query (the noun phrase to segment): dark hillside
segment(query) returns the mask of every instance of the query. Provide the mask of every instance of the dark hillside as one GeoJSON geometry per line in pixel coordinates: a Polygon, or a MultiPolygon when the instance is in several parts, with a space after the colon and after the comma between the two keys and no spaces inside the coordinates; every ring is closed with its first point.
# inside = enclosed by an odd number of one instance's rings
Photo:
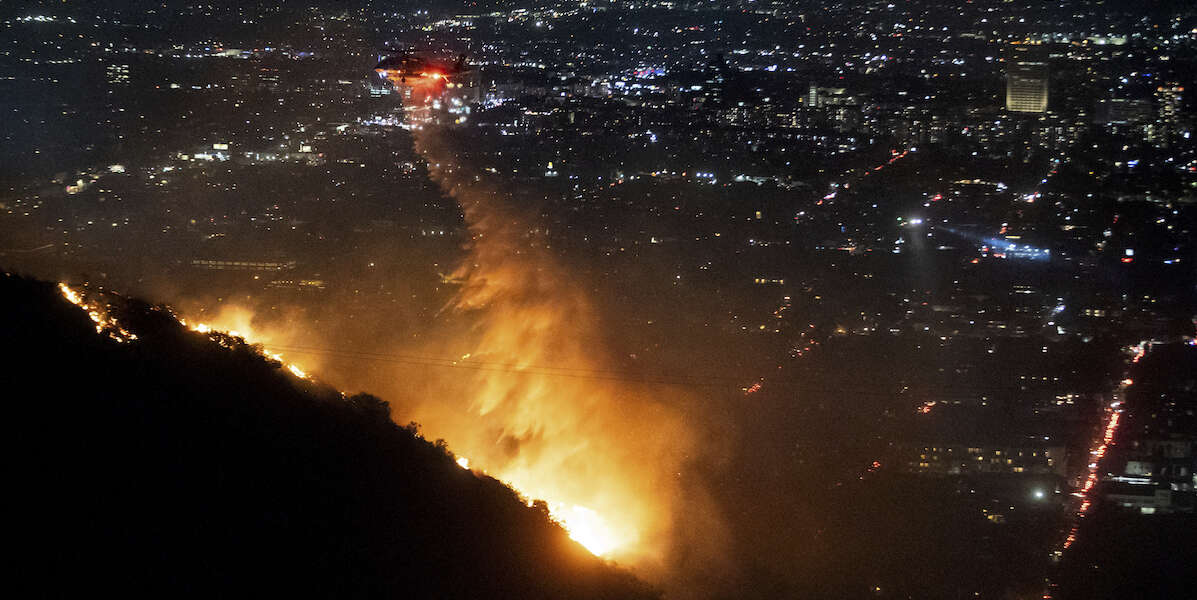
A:
{"type": "Polygon", "coordinates": [[[168,312],[114,297],[112,312],[139,339],[121,344],[102,336],[82,310],[66,302],[55,285],[3,274],[0,278],[0,334],[7,356],[1,368],[13,478],[7,495],[15,500],[8,545],[20,555],[16,570],[39,597],[81,597],[85,595],[243,597],[254,593],[272,597],[573,598],[650,598],[656,595],[630,575],[591,556],[539,510],[528,507],[501,482],[458,468],[441,444],[433,444],[390,422],[384,402],[369,396],[342,397],[337,391],[293,377],[249,347],[228,339],[229,349],[180,326],[168,312]]]}

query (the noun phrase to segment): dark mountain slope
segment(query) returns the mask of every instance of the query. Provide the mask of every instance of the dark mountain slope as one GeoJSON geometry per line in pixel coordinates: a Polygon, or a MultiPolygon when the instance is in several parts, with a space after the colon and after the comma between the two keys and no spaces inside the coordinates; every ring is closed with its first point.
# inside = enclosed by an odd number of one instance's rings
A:
{"type": "Polygon", "coordinates": [[[89,595],[242,597],[253,594],[310,597],[543,598],[648,598],[656,595],[626,573],[591,556],[539,510],[527,507],[501,482],[457,468],[447,451],[390,422],[386,403],[366,395],[344,398],[337,391],[295,378],[234,339],[225,340],[229,349],[180,326],[168,312],[114,297],[111,313],[139,338],[122,344],[99,334],[85,313],[64,300],[55,285],[0,275],[0,335],[8,355],[1,367],[12,478],[8,496],[16,500],[9,540],[20,556],[16,570],[39,598],[89,595]]]}

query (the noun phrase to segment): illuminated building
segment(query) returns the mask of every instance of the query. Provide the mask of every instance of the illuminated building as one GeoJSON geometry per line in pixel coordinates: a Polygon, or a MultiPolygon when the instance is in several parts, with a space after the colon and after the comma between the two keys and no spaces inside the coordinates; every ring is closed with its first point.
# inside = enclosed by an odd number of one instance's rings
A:
{"type": "Polygon", "coordinates": [[[129,65],[125,64],[111,64],[106,67],[106,79],[109,84],[114,85],[128,85],[130,78],[129,65]]]}
{"type": "Polygon", "coordinates": [[[266,287],[274,289],[297,291],[314,291],[323,290],[328,286],[324,280],[316,279],[277,279],[269,282],[266,287]]]}
{"type": "Polygon", "coordinates": [[[907,462],[909,470],[916,473],[939,475],[956,475],[968,473],[1065,474],[1065,452],[1064,446],[1033,443],[1029,441],[1017,445],[957,444],[919,446],[911,448],[907,462]]]}
{"type": "Polygon", "coordinates": [[[295,261],[278,262],[274,261],[249,261],[227,260],[213,260],[197,259],[191,261],[191,265],[196,268],[207,270],[261,271],[276,271],[293,270],[296,265],[295,261]]]}
{"type": "Polygon", "coordinates": [[[1180,127],[1180,116],[1182,107],[1184,87],[1176,85],[1165,85],[1157,88],[1155,92],[1156,110],[1156,120],[1147,127],[1147,139],[1152,142],[1164,146],[1168,146],[1179,133],[1180,127]]]}
{"type": "Polygon", "coordinates": [[[1033,53],[1032,46],[1013,46],[1007,60],[1006,108],[1009,112],[1042,113],[1047,110],[1048,98],[1049,68],[1047,62],[1033,53]]]}
{"type": "Polygon", "coordinates": [[[759,276],[753,278],[753,283],[757,285],[785,285],[785,278],[766,276],[759,276]]]}

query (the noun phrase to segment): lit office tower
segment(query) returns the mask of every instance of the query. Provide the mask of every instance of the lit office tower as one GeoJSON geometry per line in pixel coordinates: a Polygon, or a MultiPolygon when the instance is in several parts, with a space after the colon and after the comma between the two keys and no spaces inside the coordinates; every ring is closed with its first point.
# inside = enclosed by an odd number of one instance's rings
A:
{"type": "Polygon", "coordinates": [[[1155,92],[1156,110],[1156,120],[1147,127],[1147,138],[1152,142],[1166,147],[1179,133],[1180,127],[1180,114],[1183,97],[1184,88],[1178,85],[1172,84],[1158,87],[1155,92]]]}
{"type": "Polygon", "coordinates": [[[1046,60],[1040,57],[1032,50],[1033,46],[1012,46],[1007,59],[1007,74],[1006,107],[1009,112],[1042,113],[1047,110],[1048,100],[1049,68],[1046,60]]]}

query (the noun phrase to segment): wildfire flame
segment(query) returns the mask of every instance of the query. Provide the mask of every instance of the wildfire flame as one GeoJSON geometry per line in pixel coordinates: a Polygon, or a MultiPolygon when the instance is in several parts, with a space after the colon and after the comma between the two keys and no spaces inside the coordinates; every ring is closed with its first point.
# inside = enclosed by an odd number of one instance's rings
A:
{"type": "Polygon", "coordinates": [[[84,311],[94,323],[98,334],[105,334],[111,339],[119,343],[137,340],[137,336],[123,328],[108,312],[107,308],[97,302],[91,303],[87,302],[80,293],[64,283],[59,283],[59,288],[64,298],[84,311]]]}
{"type": "Polygon", "coordinates": [[[567,508],[561,505],[550,506],[550,512],[562,525],[574,540],[578,542],[595,555],[601,556],[608,554],[621,543],[617,538],[613,529],[599,514],[588,508],[577,505],[572,505],[567,508]]]}
{"type": "MultiPolygon", "coordinates": [[[[263,345],[262,354],[263,356],[281,364],[291,373],[295,376],[301,379],[309,379],[310,377],[308,373],[295,364],[291,363],[284,359],[282,354],[272,351],[263,345]]],[[[205,323],[198,323],[189,326],[185,320],[180,319],[181,324],[198,333],[207,334],[215,332],[219,333],[221,328],[216,328],[205,323]]],[[[223,333],[229,336],[242,339],[251,344],[263,344],[263,342],[257,340],[251,334],[238,330],[226,329],[223,333]]]]}
{"type": "Polygon", "coordinates": [[[239,306],[225,306],[219,310],[204,313],[204,321],[189,323],[187,319],[179,318],[179,322],[191,330],[202,334],[219,333],[242,339],[247,343],[260,346],[263,356],[281,364],[288,372],[301,379],[310,379],[310,371],[283,357],[282,353],[271,348],[276,344],[285,344],[290,341],[289,337],[271,329],[255,325],[253,311],[239,306]]]}
{"type": "MultiPolygon", "coordinates": [[[[99,301],[87,301],[82,294],[65,283],[59,283],[58,287],[64,298],[84,311],[96,325],[96,332],[107,336],[117,342],[129,342],[137,340],[137,336],[123,327],[99,301]]],[[[281,354],[263,350],[262,355],[282,364],[290,373],[301,379],[308,379],[309,375],[299,367],[284,360],[281,354]]],[[[202,334],[219,333],[217,329],[205,323],[188,324],[186,320],[176,317],[178,322],[191,330],[202,334]]],[[[250,343],[254,343],[249,337],[236,330],[228,330],[225,335],[241,338],[250,343]]],[[[212,338],[224,345],[217,337],[212,338]]]]}
{"type": "MultiPolygon", "coordinates": [[[[608,554],[620,544],[611,526],[595,511],[584,506],[553,503],[547,505],[551,517],[563,527],[572,538],[593,554],[600,557],[608,554]]],[[[463,469],[470,470],[470,459],[459,455],[454,462],[463,469]]],[[[529,506],[535,505],[533,500],[526,500],[529,506]]]]}

